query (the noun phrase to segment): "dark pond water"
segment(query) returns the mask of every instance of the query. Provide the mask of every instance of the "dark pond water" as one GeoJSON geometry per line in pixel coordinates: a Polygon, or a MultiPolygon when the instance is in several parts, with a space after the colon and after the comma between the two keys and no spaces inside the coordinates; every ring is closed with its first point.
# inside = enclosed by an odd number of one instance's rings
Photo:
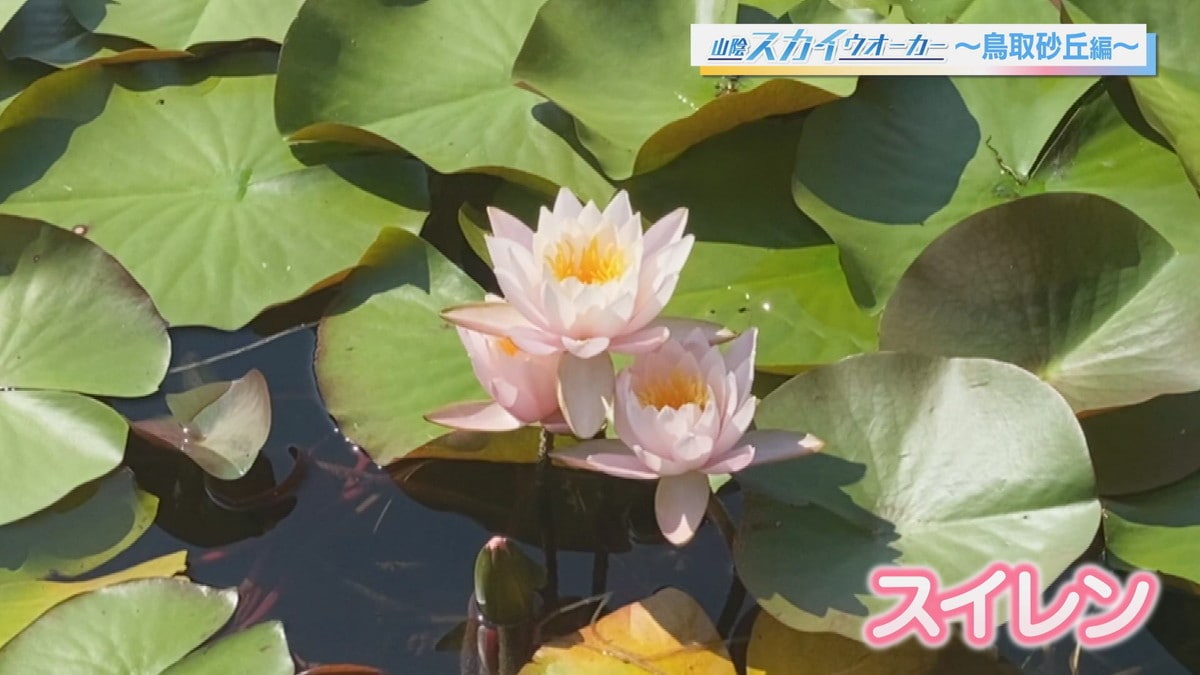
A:
{"type": "MultiPolygon", "coordinates": [[[[321,405],[312,367],[316,333],[311,329],[296,330],[257,348],[196,368],[179,368],[262,340],[252,328],[232,334],[196,329],[173,330],[173,371],[162,385],[165,392],[187,389],[201,380],[233,379],[256,367],[267,377],[273,400],[273,427],[262,457],[248,477],[231,486],[218,486],[218,505],[206,491],[202,473],[185,459],[133,439],[126,455],[142,487],[161,499],[155,526],[132,548],[97,572],[112,571],[166,552],[187,549],[190,577],[203,584],[240,587],[244,596],[234,621],[245,624],[272,619],[283,620],[294,655],[303,663],[355,663],[374,666],[390,673],[458,673],[458,651],[438,651],[434,646],[465,617],[476,553],[494,532],[518,534],[536,544],[541,532],[535,507],[532,468],[426,461],[387,472],[374,466],[363,452],[343,438],[321,405]],[[273,504],[254,496],[277,483],[296,485],[290,497],[273,504]],[[297,482],[291,448],[298,449],[302,473],[297,482]]],[[[652,493],[647,490],[611,494],[618,510],[599,507],[595,518],[559,524],[560,547],[626,549],[598,559],[594,553],[562,550],[558,555],[560,596],[585,597],[600,583],[613,594],[610,606],[626,604],[669,584],[689,592],[715,618],[722,611],[730,580],[730,558],[715,528],[706,527],[686,549],[636,542],[654,538],[652,493]]],[[[112,402],[132,420],[168,414],[162,396],[112,402]]],[[[557,507],[568,511],[577,486],[568,481],[561,488],[557,507]]],[[[540,563],[542,555],[531,545],[526,550],[540,563]]]]}
{"type": "MultiPolygon", "coordinates": [[[[195,328],[173,331],[174,357],[163,392],[180,391],[203,381],[237,378],[256,367],[268,378],[273,400],[273,428],[262,457],[246,479],[231,485],[206,486],[201,471],[182,458],[132,439],[127,455],[141,485],[161,499],[155,526],[131,548],[96,572],[103,573],[179,549],[189,551],[189,575],[198,582],[243,591],[235,626],[274,619],[283,621],[294,656],[302,665],[346,663],[369,665],[388,673],[458,673],[458,649],[437,646],[465,616],[475,554],[494,532],[520,536],[534,560],[542,559],[535,545],[542,535],[532,468],[425,461],[382,471],[340,434],[320,403],[312,367],[316,331],[298,323],[315,317],[312,307],[272,312],[236,334],[195,328]],[[271,334],[271,342],[207,363],[203,362],[258,343],[271,334]],[[281,499],[263,498],[277,483],[287,487],[281,499]]],[[[552,506],[563,515],[554,535],[563,549],[558,555],[560,596],[580,598],[601,590],[611,591],[610,608],[639,599],[666,585],[679,587],[697,599],[714,620],[723,612],[731,580],[729,555],[715,528],[706,525],[691,544],[680,550],[657,542],[649,489],[598,487],[589,474],[563,473],[552,506]],[[610,550],[599,556],[588,549],[610,550]]],[[[1172,591],[1161,603],[1148,632],[1115,649],[1076,656],[1068,643],[1030,654],[1006,646],[1002,651],[1027,673],[1189,673],[1200,663],[1200,606],[1192,596],[1172,591]]],[[[168,413],[162,395],[113,404],[134,420],[168,413]]],[[[735,654],[745,643],[753,604],[745,603],[733,641],[735,654]]],[[[725,497],[736,518],[739,501],[736,492],[725,497]]]]}

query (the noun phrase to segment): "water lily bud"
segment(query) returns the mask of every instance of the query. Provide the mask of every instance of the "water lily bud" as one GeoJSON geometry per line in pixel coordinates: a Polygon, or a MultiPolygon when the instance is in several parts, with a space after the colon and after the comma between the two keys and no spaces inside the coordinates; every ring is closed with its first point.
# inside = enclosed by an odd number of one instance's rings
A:
{"type": "Polygon", "coordinates": [[[531,620],[536,616],[538,599],[537,590],[545,584],[545,571],[525,555],[519,547],[503,536],[494,536],[481,550],[476,560],[474,579],[475,583],[475,597],[481,614],[488,620],[502,626],[531,620]]]}

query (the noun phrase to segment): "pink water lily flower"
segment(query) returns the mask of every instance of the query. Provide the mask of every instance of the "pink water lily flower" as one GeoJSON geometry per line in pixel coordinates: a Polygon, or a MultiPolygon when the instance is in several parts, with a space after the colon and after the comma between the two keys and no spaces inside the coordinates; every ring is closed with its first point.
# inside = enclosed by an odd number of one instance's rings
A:
{"type": "Polygon", "coordinates": [[[509,338],[488,335],[459,327],[457,332],[467,352],[476,377],[490,397],[491,401],[476,401],[451,404],[425,416],[430,422],[457,429],[484,431],[507,431],[538,423],[559,434],[568,431],[560,411],[556,392],[557,372],[560,358],[559,354],[537,355],[524,352],[509,338]]]}
{"type": "Polygon", "coordinates": [[[495,208],[487,209],[493,232],[485,239],[505,303],[476,303],[448,309],[442,315],[453,324],[483,333],[508,338],[521,350],[532,355],[563,354],[558,366],[557,395],[564,416],[577,437],[593,437],[605,421],[613,397],[614,375],[610,351],[639,354],[663,344],[672,329],[703,327],[714,340],[721,339],[719,327],[705,322],[658,317],[674,290],[695,238],[683,234],[688,212],[682,207],[665,216],[643,233],[640,215],[632,210],[627,192],[620,191],[602,212],[592,201],[583,206],[565,187],[559,192],[553,210],[542,208],[536,233],[512,215],[495,208]]]}
{"type": "Polygon", "coordinates": [[[706,475],[737,472],[751,465],[788,459],[821,450],[824,443],[812,435],[773,430],[748,431],[758,402],[751,394],[757,330],[750,329],[731,342],[724,355],[699,332],[693,332],[680,339],[673,337],[655,350],[637,357],[629,368],[621,372],[616,381],[615,429],[620,440],[602,439],[586,441],[554,455],[568,465],[600,471],[620,478],[659,479],[655,502],[658,524],[668,540],[680,546],[692,538],[704,515],[711,488],[706,475]]]}

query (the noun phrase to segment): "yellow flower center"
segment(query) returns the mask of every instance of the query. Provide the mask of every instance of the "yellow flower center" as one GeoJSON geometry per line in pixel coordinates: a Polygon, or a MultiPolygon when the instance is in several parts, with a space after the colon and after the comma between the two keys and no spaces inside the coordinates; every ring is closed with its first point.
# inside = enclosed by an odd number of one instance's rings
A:
{"type": "Polygon", "coordinates": [[[515,344],[511,338],[507,337],[497,338],[495,340],[496,346],[507,355],[511,357],[516,356],[521,353],[520,348],[515,344]]]}
{"type": "Polygon", "coordinates": [[[679,409],[690,403],[702,408],[709,402],[709,391],[699,374],[674,371],[667,376],[639,383],[635,393],[642,406],[649,406],[659,409],[670,408],[679,409]]]}
{"type": "Polygon", "coordinates": [[[557,242],[553,254],[546,255],[546,260],[557,280],[562,281],[572,276],[585,284],[603,284],[618,278],[626,271],[628,263],[623,253],[615,243],[603,243],[596,237],[592,237],[583,248],[566,241],[557,242]]]}

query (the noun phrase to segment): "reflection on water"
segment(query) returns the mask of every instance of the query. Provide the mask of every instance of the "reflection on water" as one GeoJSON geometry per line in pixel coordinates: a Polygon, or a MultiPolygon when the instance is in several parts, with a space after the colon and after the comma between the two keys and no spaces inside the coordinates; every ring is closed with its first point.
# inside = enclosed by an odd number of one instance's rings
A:
{"type": "MultiPolygon", "coordinates": [[[[311,369],[316,335],[309,328],[204,367],[170,374],[162,389],[176,392],[202,381],[238,378],[253,367],[263,371],[272,392],[274,425],[262,457],[245,479],[234,484],[207,484],[201,471],[182,457],[131,439],[127,459],[141,485],[161,498],[156,525],[131,549],[96,571],[103,574],[181,547],[189,551],[189,575],[199,582],[243,591],[234,624],[241,626],[272,619],[283,620],[293,652],[300,664],[353,663],[377,667],[388,673],[457,673],[459,655],[451,635],[465,617],[476,553],[494,532],[502,532],[524,542],[535,561],[540,533],[531,467],[417,459],[382,470],[342,438],[320,404],[311,369]],[[278,483],[295,486],[265,494],[278,483]],[[227,508],[214,505],[212,492],[227,508]]],[[[650,487],[561,470],[555,498],[560,595],[571,598],[588,597],[599,582],[613,593],[610,608],[643,598],[671,584],[694,596],[715,621],[723,608],[730,581],[730,558],[716,530],[709,525],[682,551],[657,542],[650,487]]],[[[1146,632],[1116,649],[1076,655],[1072,645],[1062,643],[1034,653],[1003,645],[1002,652],[1025,673],[1085,675],[1187,673],[1200,663],[1200,604],[1190,595],[1169,591],[1146,632]]],[[[174,366],[198,361],[261,339],[251,329],[232,334],[202,329],[173,330],[174,366]]],[[[167,414],[162,396],[112,403],[133,420],[167,414]]],[[[741,619],[732,650],[735,656],[744,650],[750,610],[741,619]]],[[[735,511],[739,505],[736,493],[728,500],[735,511]]]]}

